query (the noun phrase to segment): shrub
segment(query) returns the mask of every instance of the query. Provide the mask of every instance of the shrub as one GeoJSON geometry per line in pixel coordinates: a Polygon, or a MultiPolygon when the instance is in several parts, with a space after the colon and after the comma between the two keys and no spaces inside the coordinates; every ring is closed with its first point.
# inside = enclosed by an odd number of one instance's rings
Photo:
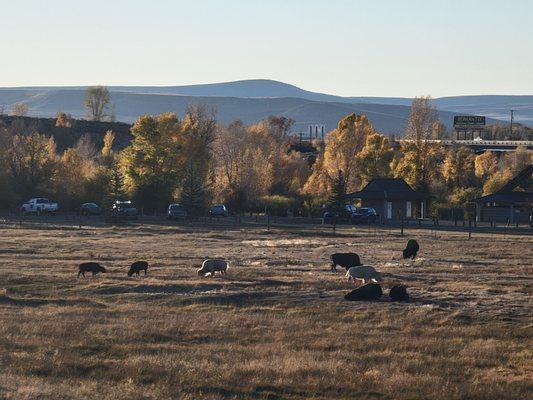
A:
{"type": "Polygon", "coordinates": [[[297,207],[299,203],[297,199],[289,197],[278,195],[270,195],[268,196],[264,196],[259,199],[259,205],[262,210],[266,210],[267,214],[278,216],[286,216],[289,209],[297,207]]]}

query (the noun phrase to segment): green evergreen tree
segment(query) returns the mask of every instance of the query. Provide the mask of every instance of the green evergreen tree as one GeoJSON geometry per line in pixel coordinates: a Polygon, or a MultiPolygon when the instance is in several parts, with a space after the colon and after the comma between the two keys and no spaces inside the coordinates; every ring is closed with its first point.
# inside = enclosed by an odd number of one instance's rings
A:
{"type": "Polygon", "coordinates": [[[109,172],[107,189],[103,201],[103,205],[104,209],[109,211],[116,200],[125,200],[124,179],[123,175],[120,170],[118,162],[114,161],[111,165],[109,172]]]}
{"type": "Polygon", "coordinates": [[[341,213],[344,209],[346,202],[346,180],[344,174],[341,170],[338,170],[337,175],[335,178],[332,189],[332,192],[328,200],[328,209],[333,212],[337,212],[341,213]]]}
{"type": "Polygon", "coordinates": [[[196,217],[203,215],[207,209],[208,206],[209,192],[208,188],[204,185],[201,174],[199,174],[192,161],[190,160],[185,171],[185,173],[181,191],[179,198],[179,202],[184,206],[187,211],[189,216],[196,217]]]}

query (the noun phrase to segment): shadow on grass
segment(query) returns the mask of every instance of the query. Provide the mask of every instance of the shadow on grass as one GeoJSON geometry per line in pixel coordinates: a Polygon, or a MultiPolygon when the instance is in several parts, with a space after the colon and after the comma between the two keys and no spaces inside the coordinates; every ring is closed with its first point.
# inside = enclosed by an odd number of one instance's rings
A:
{"type": "Polygon", "coordinates": [[[0,298],[0,305],[6,305],[28,307],[36,307],[49,305],[68,306],[82,306],[93,308],[105,308],[106,305],[84,299],[75,299],[71,300],[57,299],[48,299],[26,298],[13,298],[9,296],[3,295],[0,298]]]}
{"type": "Polygon", "coordinates": [[[211,394],[219,396],[221,398],[240,398],[255,399],[278,400],[289,398],[314,398],[318,395],[321,399],[324,394],[326,397],[333,398],[339,397],[366,400],[390,400],[393,398],[383,393],[375,392],[341,393],[335,388],[325,388],[319,392],[311,390],[309,391],[300,390],[295,388],[281,387],[270,385],[260,385],[248,390],[244,389],[231,389],[219,387],[199,387],[194,391],[200,395],[211,394]]]}
{"type": "Polygon", "coordinates": [[[115,286],[91,289],[91,291],[98,294],[109,295],[134,293],[137,294],[187,294],[210,291],[220,289],[222,289],[224,285],[221,283],[217,284],[187,285],[173,284],[175,285],[139,285],[135,286],[131,285],[125,286],[115,286]]]}
{"type": "Polygon", "coordinates": [[[219,305],[240,307],[250,305],[255,305],[259,303],[265,304],[265,302],[275,304],[279,303],[279,299],[276,299],[279,293],[274,292],[250,293],[242,292],[243,293],[219,295],[202,296],[191,298],[187,298],[180,301],[180,303],[184,305],[197,304],[219,305]]]}

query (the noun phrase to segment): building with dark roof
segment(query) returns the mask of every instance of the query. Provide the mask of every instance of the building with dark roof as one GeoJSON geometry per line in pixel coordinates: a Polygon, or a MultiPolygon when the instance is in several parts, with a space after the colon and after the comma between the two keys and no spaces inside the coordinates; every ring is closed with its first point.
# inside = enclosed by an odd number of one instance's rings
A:
{"type": "Polygon", "coordinates": [[[383,221],[390,220],[396,220],[418,218],[422,218],[426,217],[430,197],[429,195],[412,189],[403,179],[381,178],[376,178],[371,181],[361,190],[347,195],[347,199],[361,199],[361,207],[370,207],[374,208],[383,221]]]}
{"type": "Polygon", "coordinates": [[[525,168],[516,176],[495,193],[478,198],[472,201],[476,204],[476,220],[483,222],[491,222],[530,223],[533,212],[533,164],[525,168]]]}

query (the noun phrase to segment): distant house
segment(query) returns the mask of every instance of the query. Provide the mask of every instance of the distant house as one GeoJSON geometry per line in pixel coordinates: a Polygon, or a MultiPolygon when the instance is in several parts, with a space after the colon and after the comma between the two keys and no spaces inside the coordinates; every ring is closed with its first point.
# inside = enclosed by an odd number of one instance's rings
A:
{"type": "Polygon", "coordinates": [[[478,198],[472,201],[476,204],[476,220],[483,222],[491,222],[528,223],[533,213],[533,164],[524,169],[499,190],[495,193],[478,198]]]}
{"type": "Polygon", "coordinates": [[[368,183],[362,190],[347,195],[347,199],[361,199],[361,207],[370,207],[374,208],[384,221],[389,220],[396,220],[416,218],[424,218],[426,214],[429,201],[429,195],[413,190],[403,179],[377,178],[368,183]]]}

